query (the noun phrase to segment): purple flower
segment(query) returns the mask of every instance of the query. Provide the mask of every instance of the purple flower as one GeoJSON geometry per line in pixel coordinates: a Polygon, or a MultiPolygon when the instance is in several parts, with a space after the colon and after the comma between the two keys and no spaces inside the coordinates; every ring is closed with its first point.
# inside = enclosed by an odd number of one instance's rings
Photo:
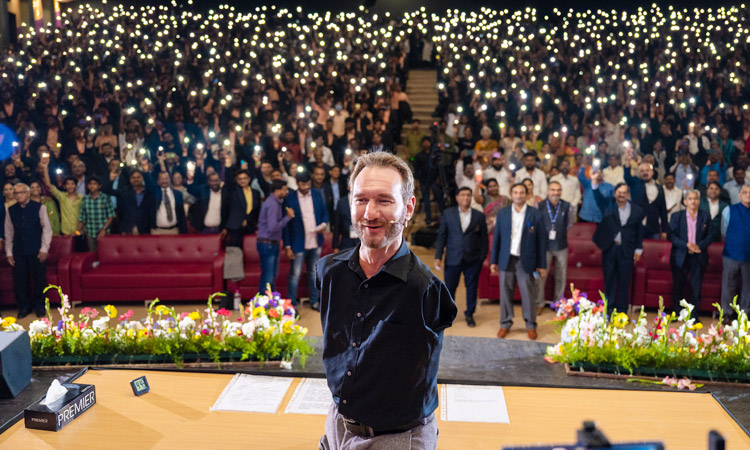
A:
{"type": "Polygon", "coordinates": [[[60,320],[57,325],[57,329],[62,331],[64,324],[63,320],[60,320]]]}

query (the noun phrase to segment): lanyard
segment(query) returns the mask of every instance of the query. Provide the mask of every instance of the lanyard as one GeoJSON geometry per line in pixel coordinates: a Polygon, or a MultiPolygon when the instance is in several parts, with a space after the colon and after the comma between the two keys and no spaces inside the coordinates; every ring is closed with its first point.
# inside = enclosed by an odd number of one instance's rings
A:
{"type": "Polygon", "coordinates": [[[561,208],[559,202],[553,218],[550,204],[549,199],[546,199],[546,204],[549,215],[553,228],[555,224],[559,213],[561,208]]]}

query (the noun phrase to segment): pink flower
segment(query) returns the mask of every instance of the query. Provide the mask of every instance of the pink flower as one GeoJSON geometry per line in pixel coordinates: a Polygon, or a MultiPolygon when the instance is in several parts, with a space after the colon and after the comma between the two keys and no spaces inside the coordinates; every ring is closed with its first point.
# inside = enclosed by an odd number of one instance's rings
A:
{"type": "Polygon", "coordinates": [[[134,315],[133,310],[128,310],[127,312],[121,315],[119,319],[121,321],[128,320],[134,315]]]}
{"type": "Polygon", "coordinates": [[[90,318],[90,319],[94,319],[98,317],[99,313],[97,309],[89,307],[86,307],[81,310],[81,314],[90,318]]]}
{"type": "Polygon", "coordinates": [[[222,308],[217,311],[217,314],[223,316],[227,317],[227,318],[231,316],[232,312],[224,308],[222,308]]]}

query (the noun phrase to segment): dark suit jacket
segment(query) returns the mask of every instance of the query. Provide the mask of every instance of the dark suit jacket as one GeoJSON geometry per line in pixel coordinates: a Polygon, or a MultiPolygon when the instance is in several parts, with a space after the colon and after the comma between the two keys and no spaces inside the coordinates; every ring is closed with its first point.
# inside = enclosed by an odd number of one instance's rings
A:
{"type": "MultiPolygon", "coordinates": [[[[305,233],[303,220],[297,191],[291,191],[285,199],[283,207],[293,208],[295,216],[283,229],[283,239],[285,247],[289,245],[296,254],[305,250],[305,233]]],[[[329,222],[328,212],[321,195],[316,189],[311,189],[316,225],[329,222]]],[[[318,246],[322,247],[324,241],[324,237],[322,233],[318,233],[317,238],[318,246]]]]}
{"type": "MultiPolygon", "coordinates": [[[[687,210],[683,210],[673,214],[670,223],[671,232],[670,230],[669,238],[672,243],[671,260],[677,267],[682,268],[684,264],[685,259],[688,254],[687,245],[688,239],[687,216],[687,210]]],[[[704,268],[708,263],[708,255],[707,250],[712,241],[711,222],[710,214],[699,209],[697,212],[695,243],[701,248],[700,258],[701,264],[704,268]]]]}
{"type": "MultiPolygon", "coordinates": [[[[204,222],[207,211],[210,198],[210,188],[206,185],[195,185],[188,186],[188,192],[196,197],[196,202],[190,207],[188,219],[190,223],[196,230],[201,231],[204,229],[204,222]]],[[[224,209],[223,205],[224,195],[221,196],[222,202],[221,210],[224,209]]]]}
{"type": "Polygon", "coordinates": [[[129,185],[120,184],[117,190],[107,189],[101,189],[105,194],[117,196],[117,208],[120,218],[120,230],[125,233],[130,234],[133,228],[137,227],[139,234],[150,234],[150,227],[149,212],[153,207],[154,198],[147,188],[144,191],[144,197],[140,205],[137,204],[136,191],[129,185]]]}
{"type": "MultiPolygon", "coordinates": [[[[187,234],[187,223],[185,213],[183,197],[182,192],[169,188],[173,193],[175,201],[175,205],[174,205],[178,229],[181,234],[187,234]]],[[[153,196],[154,200],[150,205],[149,215],[150,227],[152,229],[157,228],[156,221],[157,212],[161,204],[163,194],[161,188],[157,188],[153,196]]]]}
{"type": "Polygon", "coordinates": [[[222,189],[222,214],[221,229],[238,230],[243,228],[243,222],[246,222],[246,231],[251,234],[256,231],[260,211],[262,204],[259,192],[251,188],[253,199],[253,207],[249,214],[246,212],[247,208],[247,204],[243,190],[235,184],[229,184],[229,181],[222,189]]]}
{"type": "Polygon", "coordinates": [[[462,231],[458,207],[452,207],[445,210],[441,220],[436,243],[435,259],[441,259],[445,248],[446,252],[445,265],[455,266],[465,262],[469,264],[482,262],[487,255],[488,247],[488,233],[484,214],[470,207],[471,218],[466,231],[462,231]]]}
{"type": "Polygon", "coordinates": [[[641,249],[645,233],[645,228],[642,223],[645,216],[643,209],[634,203],[630,202],[631,210],[630,215],[625,225],[621,225],[617,204],[614,198],[604,198],[597,188],[593,192],[598,206],[602,212],[603,217],[596,230],[593,236],[593,242],[604,252],[614,245],[616,235],[621,232],[621,246],[627,258],[632,258],[636,249],[641,249]]]}
{"type": "MultiPolygon", "coordinates": [[[[520,261],[525,272],[531,274],[538,268],[546,268],[546,258],[548,234],[539,211],[532,207],[527,206],[523,227],[520,250],[520,261]]],[[[497,213],[496,224],[494,231],[491,255],[491,264],[498,264],[500,270],[507,270],[510,258],[510,254],[512,227],[512,212],[513,204],[503,208],[497,213]]]]}
{"type": "MultiPolygon", "coordinates": [[[[729,206],[729,203],[721,200],[721,197],[719,197],[719,212],[715,218],[711,220],[711,234],[713,242],[721,242],[722,240],[721,230],[722,214],[725,208],[729,206]]],[[[706,212],[710,217],[710,209],[707,198],[702,195],[701,197],[701,201],[699,206],[699,210],[706,212]]]]}
{"type": "Polygon", "coordinates": [[[334,216],[332,229],[333,233],[332,248],[341,250],[354,247],[359,243],[359,240],[350,237],[350,231],[352,226],[350,210],[350,206],[346,197],[340,198],[334,216]]]}
{"type": "Polygon", "coordinates": [[[664,191],[662,186],[656,184],[658,192],[656,199],[651,203],[649,203],[646,192],[645,182],[639,178],[631,176],[630,170],[624,170],[624,177],[631,191],[631,203],[636,205],[642,208],[647,219],[645,227],[646,233],[651,234],[669,231],[669,224],[664,191]]]}

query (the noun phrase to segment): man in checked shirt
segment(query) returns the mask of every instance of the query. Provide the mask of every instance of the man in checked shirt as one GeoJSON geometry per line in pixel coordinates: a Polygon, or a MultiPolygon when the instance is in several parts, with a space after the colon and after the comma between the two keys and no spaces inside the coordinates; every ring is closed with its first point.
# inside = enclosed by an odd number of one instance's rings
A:
{"type": "Polygon", "coordinates": [[[377,152],[360,157],[350,178],[352,223],[360,239],[359,246],[322,258],[316,266],[316,286],[321,292],[321,319],[323,331],[323,359],[327,380],[333,399],[319,449],[436,449],[438,431],[434,411],[438,405],[437,375],[444,328],[451,327],[458,310],[445,285],[409,249],[402,239],[403,229],[413,215],[415,204],[413,175],[407,165],[400,158],[385,152],[377,152]]]}

